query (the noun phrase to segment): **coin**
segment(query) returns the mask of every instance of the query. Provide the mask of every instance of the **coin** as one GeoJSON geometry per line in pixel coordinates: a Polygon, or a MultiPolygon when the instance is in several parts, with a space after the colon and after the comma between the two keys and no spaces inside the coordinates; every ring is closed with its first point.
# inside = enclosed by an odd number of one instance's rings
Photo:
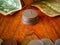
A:
{"type": "Polygon", "coordinates": [[[0,45],[4,42],[2,41],[4,40],[0,39],[0,45]]]}
{"type": "Polygon", "coordinates": [[[17,45],[17,41],[14,39],[9,39],[5,40],[2,44],[3,45],[17,45]]]}
{"type": "Polygon", "coordinates": [[[35,10],[31,9],[29,9],[25,10],[22,14],[22,22],[25,24],[36,24],[34,23],[38,22],[38,14],[35,10]]]}
{"type": "Polygon", "coordinates": [[[41,40],[44,44],[45,45],[54,45],[54,43],[49,39],[41,39],[41,40]]]}
{"type": "Polygon", "coordinates": [[[59,39],[55,41],[55,45],[60,45],[60,39],[59,39]]]}
{"type": "Polygon", "coordinates": [[[44,45],[42,41],[38,40],[32,40],[27,44],[30,45],[44,45]]]}

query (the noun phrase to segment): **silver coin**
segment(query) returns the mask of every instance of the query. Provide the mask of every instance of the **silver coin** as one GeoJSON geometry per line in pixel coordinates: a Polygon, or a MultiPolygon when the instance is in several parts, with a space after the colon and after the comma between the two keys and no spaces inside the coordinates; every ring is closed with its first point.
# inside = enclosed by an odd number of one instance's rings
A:
{"type": "Polygon", "coordinates": [[[38,16],[38,14],[35,10],[31,9],[26,9],[28,10],[25,10],[22,14],[24,18],[34,18],[38,16]]]}
{"type": "Polygon", "coordinates": [[[59,39],[55,41],[55,45],[60,45],[60,39],[59,39]]]}
{"type": "Polygon", "coordinates": [[[30,45],[44,45],[43,42],[42,42],[39,40],[32,40],[27,44],[30,45]]]}
{"type": "Polygon", "coordinates": [[[41,40],[44,44],[45,45],[54,45],[54,43],[49,39],[41,39],[41,40]]]}
{"type": "Polygon", "coordinates": [[[32,9],[29,9],[25,10],[22,14],[22,22],[25,24],[34,24],[38,22],[37,19],[38,21],[38,15],[36,11],[32,9]]]}

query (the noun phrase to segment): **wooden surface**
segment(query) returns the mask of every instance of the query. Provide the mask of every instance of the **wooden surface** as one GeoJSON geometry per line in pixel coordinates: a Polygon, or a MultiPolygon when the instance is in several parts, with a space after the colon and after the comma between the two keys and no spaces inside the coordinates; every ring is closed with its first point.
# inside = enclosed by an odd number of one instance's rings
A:
{"type": "Polygon", "coordinates": [[[33,7],[29,7],[32,9],[35,9],[38,13],[40,17],[39,22],[37,24],[33,25],[27,25],[23,24],[21,20],[22,16],[22,12],[26,9],[28,9],[28,7],[25,7],[25,8],[20,11],[19,11],[12,15],[8,16],[6,16],[0,15],[0,38],[5,39],[13,38],[17,40],[17,41],[21,41],[22,40],[25,38],[30,39],[35,39],[48,38],[54,41],[55,40],[59,38],[60,38],[60,16],[52,18],[47,16],[40,12],[37,8],[33,7]]]}

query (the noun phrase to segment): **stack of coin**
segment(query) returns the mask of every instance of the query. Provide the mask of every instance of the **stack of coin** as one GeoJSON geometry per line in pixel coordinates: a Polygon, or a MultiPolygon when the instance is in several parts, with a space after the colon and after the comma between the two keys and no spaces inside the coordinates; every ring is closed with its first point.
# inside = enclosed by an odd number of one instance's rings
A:
{"type": "Polygon", "coordinates": [[[38,22],[38,14],[35,10],[31,9],[29,9],[25,10],[22,14],[22,22],[25,24],[34,24],[38,22]]]}

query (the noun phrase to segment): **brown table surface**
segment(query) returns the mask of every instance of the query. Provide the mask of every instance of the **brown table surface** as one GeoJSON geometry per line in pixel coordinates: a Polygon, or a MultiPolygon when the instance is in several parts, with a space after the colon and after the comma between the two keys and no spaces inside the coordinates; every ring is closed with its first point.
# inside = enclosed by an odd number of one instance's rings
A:
{"type": "Polygon", "coordinates": [[[18,41],[20,41],[25,38],[30,39],[37,39],[48,38],[54,41],[59,38],[60,38],[60,16],[56,17],[54,17],[52,18],[47,16],[42,13],[41,12],[41,11],[34,7],[30,7],[31,9],[35,9],[38,13],[40,17],[39,22],[37,24],[33,25],[27,25],[23,24],[21,20],[22,16],[22,12],[26,9],[28,9],[28,7],[23,8],[21,11],[19,11],[12,15],[8,16],[6,16],[0,15],[0,38],[5,39],[13,38],[17,40],[18,41]]]}

